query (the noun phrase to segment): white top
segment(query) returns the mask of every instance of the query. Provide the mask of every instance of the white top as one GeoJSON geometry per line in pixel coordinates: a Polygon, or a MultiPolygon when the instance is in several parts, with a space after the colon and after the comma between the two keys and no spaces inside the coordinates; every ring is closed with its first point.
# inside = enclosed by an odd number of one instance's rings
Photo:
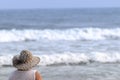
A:
{"type": "Polygon", "coordinates": [[[16,72],[15,70],[9,78],[9,80],[35,80],[35,74],[36,70],[32,70],[24,71],[20,71],[16,70],[16,72]]]}

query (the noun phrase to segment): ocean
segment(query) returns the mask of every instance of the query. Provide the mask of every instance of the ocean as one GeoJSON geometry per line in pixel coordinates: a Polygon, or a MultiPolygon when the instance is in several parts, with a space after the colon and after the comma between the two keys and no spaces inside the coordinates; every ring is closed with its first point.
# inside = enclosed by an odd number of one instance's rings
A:
{"type": "Polygon", "coordinates": [[[41,61],[35,69],[37,69],[41,74],[43,78],[43,80],[97,80],[119,80],[120,78],[120,43],[120,8],[82,8],[80,9],[36,9],[4,10],[0,10],[0,80],[7,80],[12,71],[16,70],[15,69],[12,65],[12,57],[15,55],[19,54],[21,50],[26,49],[30,50],[33,54],[40,57],[41,61]]]}

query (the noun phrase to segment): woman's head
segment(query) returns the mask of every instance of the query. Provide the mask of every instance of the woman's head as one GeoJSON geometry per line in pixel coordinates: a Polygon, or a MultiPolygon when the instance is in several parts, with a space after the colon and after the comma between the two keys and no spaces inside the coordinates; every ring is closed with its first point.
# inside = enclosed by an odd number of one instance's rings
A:
{"type": "Polygon", "coordinates": [[[14,56],[12,62],[13,62],[13,66],[17,68],[19,70],[28,70],[35,66],[40,62],[40,58],[35,56],[33,56],[31,52],[27,50],[23,50],[19,53],[21,54],[19,55],[14,56]]]}

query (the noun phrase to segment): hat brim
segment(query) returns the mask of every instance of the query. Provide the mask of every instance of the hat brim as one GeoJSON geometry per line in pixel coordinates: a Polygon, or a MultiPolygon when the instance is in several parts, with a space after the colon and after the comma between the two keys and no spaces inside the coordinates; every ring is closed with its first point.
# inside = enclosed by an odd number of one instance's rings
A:
{"type": "MultiPolygon", "coordinates": [[[[20,64],[12,65],[15,67],[19,70],[28,70],[35,66],[40,62],[40,58],[35,56],[33,56],[32,60],[28,62],[20,64]]],[[[13,61],[17,60],[16,61],[18,60],[17,57],[16,55],[13,59],[13,61]]]]}

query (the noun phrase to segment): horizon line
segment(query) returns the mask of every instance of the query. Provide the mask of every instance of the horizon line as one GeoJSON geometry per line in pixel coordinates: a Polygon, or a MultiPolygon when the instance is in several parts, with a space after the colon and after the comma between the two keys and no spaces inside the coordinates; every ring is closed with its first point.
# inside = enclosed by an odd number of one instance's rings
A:
{"type": "Polygon", "coordinates": [[[116,8],[120,8],[120,7],[68,7],[64,8],[60,7],[55,8],[51,7],[52,8],[0,8],[0,10],[28,10],[41,9],[104,9],[107,8],[105,9],[116,8]]]}

